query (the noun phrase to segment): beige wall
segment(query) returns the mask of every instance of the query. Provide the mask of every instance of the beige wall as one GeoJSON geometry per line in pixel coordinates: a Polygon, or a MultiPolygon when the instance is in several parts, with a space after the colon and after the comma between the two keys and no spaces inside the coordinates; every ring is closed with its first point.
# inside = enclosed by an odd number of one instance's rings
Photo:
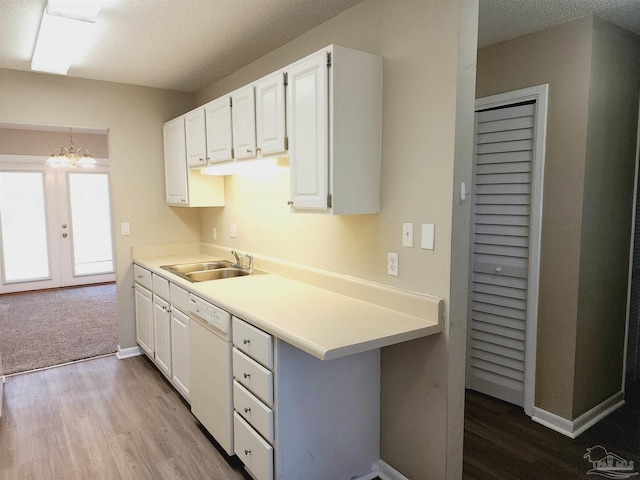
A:
{"type": "Polygon", "coordinates": [[[130,246],[135,244],[191,241],[200,239],[199,213],[194,210],[167,207],[164,200],[164,179],[162,141],[162,123],[193,108],[194,95],[104,82],[75,79],[58,76],[8,70],[0,70],[0,122],[36,125],[108,129],[111,184],[117,260],[117,286],[120,347],[124,348],[136,345],[133,296],[131,287],[133,283],[130,246]],[[122,221],[130,222],[131,236],[119,236],[119,226],[122,221]]]}
{"type": "Polygon", "coordinates": [[[470,179],[471,124],[462,120],[456,132],[457,115],[466,120],[472,118],[477,24],[477,1],[447,2],[420,0],[397,3],[380,0],[366,0],[197,94],[198,105],[257,79],[331,43],[379,54],[384,57],[384,80],[382,158],[382,211],[379,215],[335,216],[316,214],[291,214],[287,202],[290,196],[287,169],[266,177],[225,177],[226,208],[202,211],[202,239],[211,242],[211,226],[217,227],[219,244],[245,251],[272,256],[389,285],[444,297],[447,307],[445,334],[384,349],[382,357],[382,457],[410,479],[459,478],[461,469],[466,296],[466,254],[468,246],[468,206],[453,202],[454,176],[470,179]],[[435,251],[401,247],[402,222],[413,222],[418,233],[420,223],[436,223],[435,251]],[[387,251],[399,252],[400,275],[396,278],[386,275],[387,251]],[[464,258],[452,268],[452,244],[464,258]],[[229,223],[237,223],[238,238],[229,238],[229,223]],[[458,302],[455,309],[448,309],[454,296],[458,302]]]}
{"type": "Polygon", "coordinates": [[[565,418],[571,418],[573,398],[573,379],[575,367],[576,327],[580,256],[580,243],[587,128],[592,22],[589,17],[479,50],[476,97],[481,97],[547,83],[549,87],[546,160],[545,167],[538,323],[538,333],[535,405],[565,418]]]}
{"type": "Polygon", "coordinates": [[[638,38],[593,17],[587,17],[478,51],[477,98],[544,83],[549,83],[549,97],[542,233],[535,406],[570,420],[580,415],[620,390],[630,235],[635,137],[637,119],[638,91],[637,73],[638,51],[630,46],[638,38]]]}
{"type": "MultiPolygon", "coordinates": [[[[65,147],[69,145],[70,136],[68,130],[66,133],[58,132],[35,130],[29,130],[10,128],[3,128],[0,124],[0,154],[46,156],[50,156],[55,148],[65,147]]],[[[101,134],[73,133],[73,141],[76,148],[81,147],[88,149],[91,154],[94,158],[108,158],[108,138],[107,134],[101,134]]]]}
{"type": "Polygon", "coordinates": [[[595,17],[594,22],[584,194],[582,218],[582,232],[575,376],[574,386],[573,419],[620,391],[622,382],[629,262],[629,249],[631,233],[637,126],[640,88],[640,37],[595,17]]]}

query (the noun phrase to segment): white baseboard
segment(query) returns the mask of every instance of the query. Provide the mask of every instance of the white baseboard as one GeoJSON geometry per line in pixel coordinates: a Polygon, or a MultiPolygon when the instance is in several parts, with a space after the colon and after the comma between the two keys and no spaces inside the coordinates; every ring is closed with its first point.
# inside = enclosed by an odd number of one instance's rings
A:
{"type": "Polygon", "coordinates": [[[537,407],[533,407],[533,413],[532,420],[564,435],[570,438],[575,439],[586,430],[617,409],[624,405],[624,396],[622,390],[572,421],[566,419],[537,407]]]}
{"type": "Polygon", "coordinates": [[[142,349],[138,346],[121,349],[120,345],[117,346],[116,358],[119,360],[125,359],[131,357],[142,355],[143,353],[142,349]]]}
{"type": "Polygon", "coordinates": [[[382,480],[410,480],[403,475],[390,465],[383,460],[381,458],[378,463],[378,477],[382,480]]]}

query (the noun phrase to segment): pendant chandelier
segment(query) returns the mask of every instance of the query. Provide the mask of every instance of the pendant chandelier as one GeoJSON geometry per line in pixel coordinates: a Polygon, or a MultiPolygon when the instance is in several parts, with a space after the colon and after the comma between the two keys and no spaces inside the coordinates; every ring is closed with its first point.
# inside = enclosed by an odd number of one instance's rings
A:
{"type": "Polygon", "coordinates": [[[80,147],[76,149],[73,143],[72,136],[72,131],[70,131],[70,140],[69,145],[65,147],[55,148],[50,158],[44,163],[47,165],[57,167],[69,167],[75,170],[79,166],[83,168],[91,168],[97,166],[97,161],[92,156],[86,148],[80,147]]]}

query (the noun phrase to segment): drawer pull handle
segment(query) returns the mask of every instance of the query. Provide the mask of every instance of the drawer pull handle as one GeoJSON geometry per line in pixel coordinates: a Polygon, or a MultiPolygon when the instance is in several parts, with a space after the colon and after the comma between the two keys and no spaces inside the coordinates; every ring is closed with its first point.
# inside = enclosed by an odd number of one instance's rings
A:
{"type": "Polygon", "coordinates": [[[243,339],[243,344],[248,345],[246,344],[250,344],[250,339],[243,339]]]}
{"type": "Polygon", "coordinates": [[[251,454],[251,450],[247,449],[244,450],[245,455],[249,455],[251,454]]]}
{"type": "Polygon", "coordinates": [[[243,375],[245,379],[249,378],[250,376],[250,374],[246,373],[243,374],[243,375]]]}
{"type": "Polygon", "coordinates": [[[249,408],[245,407],[244,410],[245,413],[249,413],[251,412],[251,408],[249,408]]]}

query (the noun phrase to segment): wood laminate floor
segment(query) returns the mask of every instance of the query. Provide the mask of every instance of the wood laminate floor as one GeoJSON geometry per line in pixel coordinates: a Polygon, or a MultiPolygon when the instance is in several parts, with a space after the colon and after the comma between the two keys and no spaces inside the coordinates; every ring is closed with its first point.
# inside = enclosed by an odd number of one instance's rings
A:
{"type": "MultiPolygon", "coordinates": [[[[521,408],[472,391],[466,392],[463,480],[555,480],[594,479],[606,477],[586,473],[592,466],[584,456],[587,448],[599,445],[628,461],[634,462],[636,472],[640,472],[640,383],[636,384],[627,390],[626,404],[599,422],[574,440],[536,423],[526,416],[521,408]]],[[[629,478],[640,478],[639,474],[629,478]]]]}
{"type": "Polygon", "coordinates": [[[5,385],[3,414],[0,418],[0,479],[5,480],[100,480],[146,480],[177,479],[244,480],[249,478],[238,462],[229,461],[205,434],[179,395],[160,375],[146,358],[141,356],[118,361],[113,355],[101,358],[27,374],[8,377],[5,385]]]}

